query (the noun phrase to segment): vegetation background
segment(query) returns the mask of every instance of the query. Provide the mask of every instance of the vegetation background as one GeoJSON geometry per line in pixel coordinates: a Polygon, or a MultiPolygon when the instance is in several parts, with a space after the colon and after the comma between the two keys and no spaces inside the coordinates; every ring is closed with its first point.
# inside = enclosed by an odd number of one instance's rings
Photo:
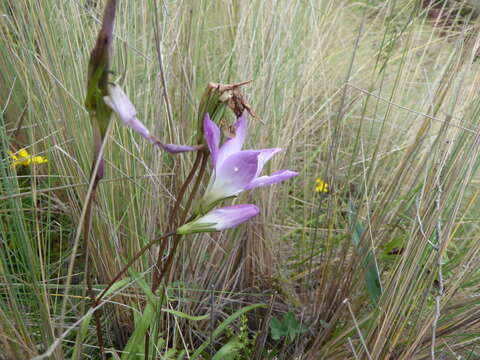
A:
{"type": "MultiPolygon", "coordinates": [[[[209,81],[229,83],[250,79],[255,80],[242,90],[264,123],[250,119],[247,148],[281,147],[285,150],[272,161],[269,171],[287,167],[301,174],[292,181],[244,194],[238,202],[254,202],[262,208],[259,217],[232,231],[191,236],[183,243],[175,262],[150,354],[162,359],[480,359],[479,194],[480,130],[478,18],[468,3],[458,1],[290,0],[158,1],[121,0],[116,16],[114,75],[136,105],[141,120],[160,137],[170,143],[194,143],[199,98],[209,81]],[[315,192],[316,177],[329,183],[329,192],[315,192]],[[164,63],[165,97],[157,47],[164,63]]],[[[91,0],[5,0],[0,3],[0,135],[2,154],[0,175],[0,358],[99,358],[95,326],[85,320],[82,248],[75,240],[92,158],[92,129],[84,103],[88,56],[99,29],[104,2],[91,0]],[[7,153],[22,148],[47,158],[49,163],[14,168],[7,153]]],[[[99,186],[92,229],[94,287],[101,290],[141,247],[164,230],[178,189],[193,160],[192,155],[169,157],[120,124],[115,124],[105,151],[106,177],[99,186]]],[[[136,358],[124,350],[140,348],[144,340],[131,336],[144,322],[154,249],[137,262],[102,306],[105,344],[111,358],[136,358]]]]}

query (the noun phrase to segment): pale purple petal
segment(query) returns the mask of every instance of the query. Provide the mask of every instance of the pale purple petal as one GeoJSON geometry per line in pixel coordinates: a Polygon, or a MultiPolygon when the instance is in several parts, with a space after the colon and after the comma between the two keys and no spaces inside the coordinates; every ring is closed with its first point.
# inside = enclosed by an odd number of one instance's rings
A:
{"type": "Polygon", "coordinates": [[[151,137],[149,131],[143,124],[136,116],[136,111],[134,106],[128,97],[119,86],[115,85],[109,87],[109,96],[105,96],[104,99],[105,103],[113,110],[122,121],[126,125],[130,127],[142,136],[148,140],[153,142],[151,137]]]}
{"type": "Polygon", "coordinates": [[[152,136],[149,131],[136,116],[136,111],[134,106],[128,97],[119,86],[115,85],[109,87],[109,96],[105,96],[104,99],[105,103],[115,112],[125,125],[130,127],[140,135],[154,144],[166,151],[174,154],[178,153],[198,150],[198,147],[186,146],[187,145],[164,144],[152,136]]]}
{"type": "Polygon", "coordinates": [[[235,126],[235,136],[226,140],[223,145],[219,148],[220,138],[220,129],[212,122],[207,113],[204,120],[204,136],[212,154],[214,169],[210,182],[198,208],[201,213],[204,213],[218,204],[218,201],[237,195],[243,191],[257,187],[277,183],[286,180],[299,174],[295,172],[287,170],[278,171],[269,176],[265,176],[259,177],[266,163],[277,153],[282,150],[279,148],[241,151],[246,137],[246,117],[243,115],[237,119],[235,126]]]}
{"type": "Polygon", "coordinates": [[[113,110],[126,125],[130,125],[130,124],[136,117],[136,110],[134,106],[128,97],[118,85],[114,85],[109,87],[109,96],[105,96],[104,99],[105,103],[113,110]]]}
{"type": "Polygon", "coordinates": [[[210,212],[203,217],[203,221],[207,222],[214,222],[217,224],[215,226],[216,230],[223,230],[231,228],[239,225],[245,222],[259,213],[259,208],[252,204],[243,204],[239,205],[235,205],[217,209],[210,212]]]}
{"type": "Polygon", "coordinates": [[[257,150],[261,152],[260,153],[258,159],[258,167],[257,171],[256,176],[259,176],[265,164],[276,154],[282,150],[281,148],[270,148],[272,149],[267,149],[257,150]]]}
{"type": "Polygon", "coordinates": [[[218,167],[229,157],[233,154],[240,151],[242,149],[245,139],[247,130],[246,127],[246,117],[247,116],[243,115],[239,117],[234,125],[235,131],[235,137],[227,139],[221,147],[219,151],[217,163],[218,167]]]}
{"type": "Polygon", "coordinates": [[[134,118],[130,120],[127,124],[129,126],[139,134],[146,139],[152,142],[153,142],[153,140],[150,135],[149,130],[144,126],[142,122],[135,117],[134,118]]]}
{"type": "Polygon", "coordinates": [[[215,179],[205,195],[206,202],[209,204],[220,199],[236,195],[245,189],[255,177],[257,172],[259,152],[251,150],[237,152],[230,156],[215,172],[215,179]]]}
{"type": "Polygon", "coordinates": [[[247,190],[258,187],[278,183],[289,179],[293,177],[298,175],[298,173],[293,171],[287,170],[281,170],[271,174],[270,176],[264,176],[255,178],[246,188],[245,190],[247,190]]]}
{"type": "Polygon", "coordinates": [[[177,231],[178,234],[186,234],[202,232],[210,232],[228,229],[239,225],[245,222],[259,213],[259,209],[257,206],[250,204],[242,204],[240,205],[236,205],[220,208],[209,212],[205,215],[195,220],[180,227],[177,231]]]}
{"type": "Polygon", "coordinates": [[[164,150],[172,154],[182,153],[184,152],[197,151],[199,147],[195,146],[180,145],[172,144],[164,144],[157,140],[156,139],[155,144],[159,146],[164,150]]]}
{"type": "Polygon", "coordinates": [[[217,159],[219,150],[220,138],[220,130],[216,124],[211,120],[208,113],[205,113],[204,122],[204,136],[212,157],[212,164],[214,168],[217,163],[217,159]]]}

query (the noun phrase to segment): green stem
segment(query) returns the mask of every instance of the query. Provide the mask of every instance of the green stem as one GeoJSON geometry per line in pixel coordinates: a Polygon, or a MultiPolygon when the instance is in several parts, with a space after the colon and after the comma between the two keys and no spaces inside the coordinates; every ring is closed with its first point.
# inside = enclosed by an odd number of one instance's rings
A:
{"type": "MultiPolygon", "coordinates": [[[[98,183],[101,178],[97,176],[95,178],[95,184],[93,189],[92,194],[87,205],[87,209],[86,218],[84,225],[84,235],[85,257],[85,266],[84,270],[87,294],[90,299],[92,308],[94,307],[95,297],[93,290],[91,274],[90,269],[90,241],[89,236],[91,227],[92,219],[91,215],[93,200],[95,198],[96,190],[98,183]]],[[[103,360],[106,358],[105,353],[102,330],[101,327],[101,310],[96,310],[93,314],[95,322],[96,332],[97,337],[100,351],[100,355],[103,360]]]]}

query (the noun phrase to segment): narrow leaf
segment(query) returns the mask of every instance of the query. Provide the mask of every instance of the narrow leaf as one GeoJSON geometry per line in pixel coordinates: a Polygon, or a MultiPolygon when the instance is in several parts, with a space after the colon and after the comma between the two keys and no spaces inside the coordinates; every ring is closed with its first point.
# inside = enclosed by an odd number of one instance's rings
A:
{"type": "Polygon", "coordinates": [[[367,253],[362,263],[364,271],[364,276],[368,293],[373,304],[377,305],[380,297],[382,293],[382,289],[380,277],[375,256],[372,250],[367,251],[366,246],[362,246],[361,241],[364,231],[364,227],[358,220],[357,213],[351,201],[349,205],[350,209],[350,223],[352,230],[352,241],[361,255],[362,254],[367,253]]]}
{"type": "Polygon", "coordinates": [[[214,339],[224,332],[227,327],[233,322],[247,312],[257,308],[268,307],[264,304],[253,304],[239,310],[231,315],[220,324],[213,332],[210,338],[201,344],[190,358],[192,360],[197,359],[202,353],[209,345],[210,341],[214,339]]]}
{"type": "Polygon", "coordinates": [[[199,316],[194,316],[178,311],[170,309],[162,309],[163,312],[166,312],[175,316],[178,317],[192,321],[200,321],[205,320],[209,318],[209,316],[208,314],[199,316]]]}

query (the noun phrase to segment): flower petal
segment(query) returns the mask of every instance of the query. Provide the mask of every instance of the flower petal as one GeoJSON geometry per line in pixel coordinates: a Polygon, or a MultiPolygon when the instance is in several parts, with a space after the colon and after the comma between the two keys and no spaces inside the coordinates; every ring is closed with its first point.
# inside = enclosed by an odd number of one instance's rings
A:
{"type": "Polygon", "coordinates": [[[159,146],[164,150],[172,154],[194,151],[198,150],[199,148],[195,146],[180,145],[172,144],[164,144],[157,140],[155,140],[155,144],[159,146]]]}
{"type": "Polygon", "coordinates": [[[205,208],[210,204],[221,199],[236,195],[245,189],[252,181],[255,177],[257,172],[259,152],[251,150],[236,152],[223,162],[223,164],[216,169],[214,176],[215,176],[214,180],[204,197],[204,202],[205,208]]]}
{"type": "Polygon", "coordinates": [[[155,142],[154,141],[151,136],[149,130],[144,126],[142,122],[135,117],[128,123],[125,123],[129,126],[134,130],[140,135],[151,142],[155,142]]]}
{"type": "Polygon", "coordinates": [[[128,97],[124,92],[121,87],[117,85],[109,86],[109,96],[105,96],[104,99],[105,103],[113,110],[126,125],[131,125],[130,123],[136,119],[136,110],[134,106],[128,97]]]}
{"type": "Polygon", "coordinates": [[[139,134],[143,137],[152,142],[155,142],[151,137],[150,132],[136,116],[136,110],[134,106],[128,97],[118,85],[114,85],[109,87],[110,95],[104,97],[105,103],[115,112],[125,125],[129,126],[139,134]]]}
{"type": "Polygon", "coordinates": [[[208,232],[224,230],[237,226],[255,216],[259,213],[259,208],[252,204],[241,204],[221,208],[211,211],[205,215],[195,220],[180,227],[177,231],[178,234],[185,234],[201,232],[208,232]]]}
{"type": "Polygon", "coordinates": [[[186,146],[187,145],[164,144],[160,141],[152,136],[149,131],[137,117],[135,108],[128,97],[119,86],[115,85],[109,87],[110,95],[104,97],[105,103],[115,112],[125,125],[130,127],[140,135],[155,145],[170,153],[174,154],[178,153],[198,150],[198,147],[186,146]]]}
{"type": "Polygon", "coordinates": [[[253,217],[257,215],[260,211],[258,207],[252,204],[240,204],[217,209],[210,212],[204,216],[202,221],[207,222],[216,222],[215,229],[218,230],[223,230],[237,226],[243,223],[253,217]]]}
{"type": "Polygon", "coordinates": [[[281,170],[271,174],[270,176],[264,176],[256,178],[247,186],[245,190],[248,190],[254,188],[273,184],[287,180],[293,177],[298,175],[298,173],[293,171],[287,170],[281,170]]]}
{"type": "Polygon", "coordinates": [[[220,130],[216,124],[211,120],[209,114],[205,112],[204,123],[204,136],[212,157],[212,164],[214,168],[217,163],[218,154],[219,150],[220,138],[220,130]]]}
{"type": "Polygon", "coordinates": [[[32,163],[38,164],[42,164],[48,162],[48,159],[42,156],[34,156],[32,159],[32,163]]]}
{"type": "Polygon", "coordinates": [[[18,161],[18,158],[13,152],[9,151],[7,153],[11,158],[14,162],[18,161]]]}
{"type": "Polygon", "coordinates": [[[276,154],[282,150],[281,148],[272,148],[270,149],[266,149],[258,150],[260,153],[258,159],[258,167],[257,171],[256,176],[259,176],[265,164],[276,154]]]}
{"type": "Polygon", "coordinates": [[[218,155],[217,166],[221,166],[224,161],[233,154],[240,151],[242,149],[245,139],[247,130],[246,125],[246,117],[247,116],[243,115],[239,117],[234,125],[235,129],[235,137],[227,139],[221,147],[218,155]]]}
{"type": "Polygon", "coordinates": [[[28,158],[30,155],[26,149],[22,148],[18,150],[18,156],[21,158],[28,158]]]}

